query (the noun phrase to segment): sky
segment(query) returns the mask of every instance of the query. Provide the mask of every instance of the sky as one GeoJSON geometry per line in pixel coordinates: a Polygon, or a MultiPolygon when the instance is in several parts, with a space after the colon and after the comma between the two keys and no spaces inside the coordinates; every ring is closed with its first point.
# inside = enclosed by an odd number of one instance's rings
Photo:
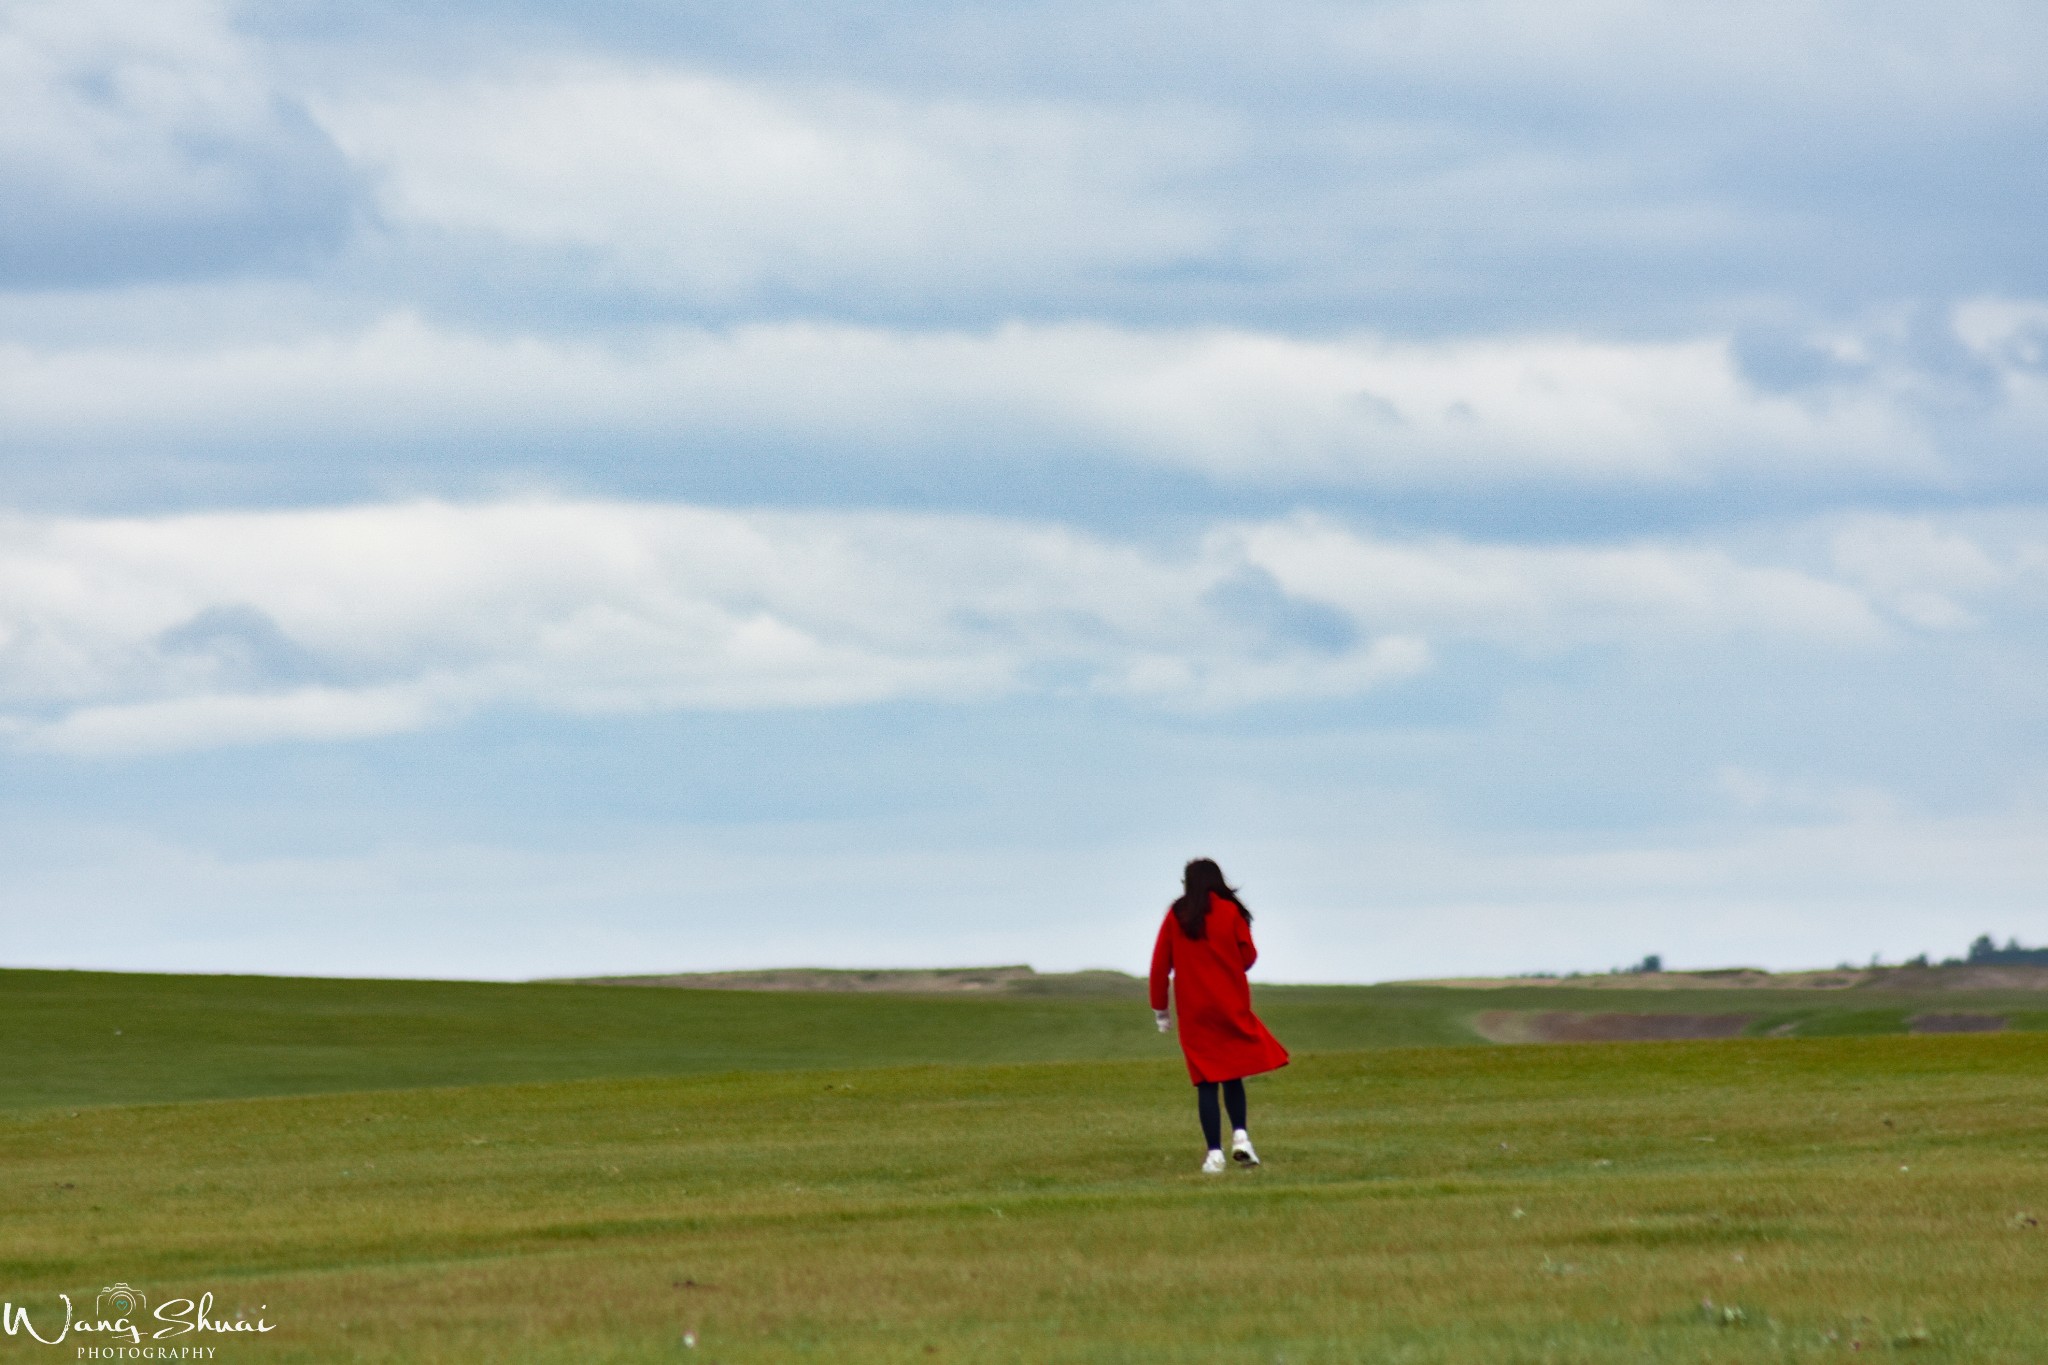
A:
{"type": "Polygon", "coordinates": [[[798,965],[1142,968],[1185,859],[1215,856],[1253,909],[1268,981],[1349,981],[1666,965],[1795,967],[1957,953],[1979,933],[2048,941],[2048,86],[2048,10],[2033,1],[1487,0],[785,3],[0,0],[0,963],[21,966],[509,979],[798,965]]]}

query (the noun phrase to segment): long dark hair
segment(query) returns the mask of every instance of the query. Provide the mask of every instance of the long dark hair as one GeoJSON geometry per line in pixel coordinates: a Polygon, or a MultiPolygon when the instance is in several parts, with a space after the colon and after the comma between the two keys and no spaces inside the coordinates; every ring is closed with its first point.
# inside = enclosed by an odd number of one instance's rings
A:
{"type": "Polygon", "coordinates": [[[1184,935],[1191,940],[1203,939],[1212,896],[1219,896],[1235,904],[1248,923],[1252,914],[1239,897],[1237,892],[1227,884],[1216,861],[1206,858],[1198,858],[1187,863],[1184,870],[1184,894],[1174,903],[1172,908],[1184,935]]]}

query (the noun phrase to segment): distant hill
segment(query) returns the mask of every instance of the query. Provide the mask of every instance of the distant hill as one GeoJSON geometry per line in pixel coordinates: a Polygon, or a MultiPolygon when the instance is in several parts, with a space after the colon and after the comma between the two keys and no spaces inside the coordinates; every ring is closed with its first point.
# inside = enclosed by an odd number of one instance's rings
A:
{"type": "Polygon", "coordinates": [[[988,967],[876,969],[791,968],[720,972],[576,978],[558,984],[661,987],[707,990],[892,993],[899,994],[989,994],[1035,996],[1060,995],[1141,996],[1146,984],[1139,978],[1114,970],[1095,970],[1067,973],[1040,973],[1026,964],[988,967]]]}
{"type": "Polygon", "coordinates": [[[1454,989],[1557,989],[1623,991],[1761,990],[1823,991],[1864,989],[1882,991],[2048,991],[2048,966],[2024,962],[1951,962],[1936,966],[1914,965],[1773,973],[1760,968],[1732,968],[1698,971],[1622,972],[1561,976],[1486,978],[1452,978],[1393,983],[1454,989]]]}
{"type": "MultiPolygon", "coordinates": [[[[1823,991],[1858,990],[1928,992],[1983,991],[2048,991],[2048,963],[2038,965],[2030,958],[2008,960],[2009,950],[1998,949],[1994,958],[1926,965],[1775,972],[1749,966],[1689,971],[1630,971],[1560,976],[1466,977],[1383,983],[1388,986],[1420,986],[1464,990],[1557,989],[1608,991],[1823,991]]],[[[793,968],[560,979],[551,984],[654,987],[698,990],[945,995],[1142,997],[1145,979],[1111,969],[1044,974],[1025,964],[982,967],[865,969],[793,968]]],[[[1324,988],[1259,982],[1261,993],[1324,988]]]]}

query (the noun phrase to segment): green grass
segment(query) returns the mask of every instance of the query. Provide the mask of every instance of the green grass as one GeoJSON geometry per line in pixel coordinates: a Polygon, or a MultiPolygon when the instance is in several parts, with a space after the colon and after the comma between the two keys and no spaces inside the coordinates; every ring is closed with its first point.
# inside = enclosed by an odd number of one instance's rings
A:
{"type": "MultiPolygon", "coordinates": [[[[1154,1033],[1140,984],[1101,993],[925,996],[709,991],[575,985],[168,975],[0,970],[0,1020],[12,1045],[0,1066],[0,1106],[155,1101],[476,1083],[692,1074],[799,1067],[1124,1059],[1175,1056],[1175,1045],[1154,1033]]],[[[1467,1022],[1489,993],[1414,989],[1281,987],[1261,990],[1259,1007],[1293,1047],[1323,1050],[1477,1041],[1467,1022]]]]}
{"type": "MultiPolygon", "coordinates": [[[[563,985],[0,970],[0,1107],[181,1100],[428,1086],[843,1066],[1139,1059],[1175,1056],[1174,1044],[1154,1034],[1138,983],[1089,994],[1063,994],[1056,979],[1044,993],[991,996],[916,996],[727,992],[563,985]]],[[[2040,996],[2024,992],[1909,995],[1871,991],[1635,991],[1549,987],[1461,990],[1406,986],[1316,987],[1258,987],[1259,1012],[1293,1050],[1311,1052],[1478,1042],[1470,1020],[1486,1009],[1753,1014],[1755,1035],[1784,1027],[1803,1036],[1902,1032],[1908,1016],[1923,1009],[2004,1013],[2019,1029],[2048,1027],[2040,996]]]]}
{"type": "MultiPolygon", "coordinates": [[[[1319,1047],[1305,1037],[1457,1036],[1459,1011],[1401,995],[1270,993],[1261,1008],[1297,1052],[1296,1065],[1250,1085],[1265,1170],[1202,1178],[1189,1089],[1174,1050],[1134,1002],[742,995],[621,989],[4,973],[9,1108],[0,1112],[0,1293],[46,1328],[59,1291],[85,1302],[119,1279],[160,1300],[212,1291],[218,1317],[261,1313],[277,1331],[218,1343],[225,1361],[843,1362],[1376,1362],[1585,1365],[1902,1359],[1992,1365],[2048,1361],[2046,1036],[1845,1037],[1551,1047],[1319,1047]],[[149,1086],[217,1098],[128,1103],[149,1086]],[[149,1080],[149,1059],[181,1061],[185,1080],[149,1080]]],[[[0,1358],[70,1360],[72,1350],[0,1335],[0,1358]]]]}
{"type": "Polygon", "coordinates": [[[721,992],[536,984],[0,971],[0,1015],[10,1047],[0,1065],[0,1104],[29,1105],[216,1098],[460,1084],[906,1063],[1135,1057],[1160,1051],[1141,1000],[998,999],[721,992]]]}

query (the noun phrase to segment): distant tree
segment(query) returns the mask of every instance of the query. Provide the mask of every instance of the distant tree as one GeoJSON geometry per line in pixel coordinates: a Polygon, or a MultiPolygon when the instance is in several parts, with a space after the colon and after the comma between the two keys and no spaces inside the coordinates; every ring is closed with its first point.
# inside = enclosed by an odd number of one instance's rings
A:
{"type": "Polygon", "coordinates": [[[1970,944],[1966,962],[1975,965],[2031,965],[2048,966],[2048,948],[2028,948],[2021,945],[2016,937],[2009,938],[2005,947],[1998,947],[1990,935],[1981,935],[1970,944]]]}

